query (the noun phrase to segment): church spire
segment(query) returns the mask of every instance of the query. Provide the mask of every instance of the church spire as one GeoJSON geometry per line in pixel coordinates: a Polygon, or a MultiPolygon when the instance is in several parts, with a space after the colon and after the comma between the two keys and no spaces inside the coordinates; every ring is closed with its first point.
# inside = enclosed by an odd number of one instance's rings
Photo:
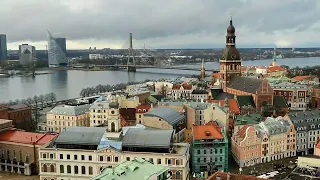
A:
{"type": "Polygon", "coordinates": [[[230,24],[228,28],[227,29],[226,44],[228,46],[235,46],[235,37],[236,39],[235,32],[235,27],[233,25],[232,14],[232,10],[230,13],[230,24]]]}
{"type": "Polygon", "coordinates": [[[273,55],[274,53],[273,58],[272,66],[277,66],[276,57],[277,59],[276,54],[276,46],[274,49],[273,55]]]}
{"type": "Polygon", "coordinates": [[[201,73],[201,77],[202,79],[205,78],[206,74],[204,64],[204,59],[202,59],[201,73]]]}

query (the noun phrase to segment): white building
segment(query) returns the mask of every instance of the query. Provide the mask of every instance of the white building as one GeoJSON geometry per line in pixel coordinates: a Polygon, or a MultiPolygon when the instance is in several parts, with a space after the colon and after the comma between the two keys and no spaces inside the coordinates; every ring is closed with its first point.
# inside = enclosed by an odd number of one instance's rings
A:
{"type": "Polygon", "coordinates": [[[159,130],[147,129],[141,125],[126,127],[121,127],[120,117],[108,121],[108,128],[98,127],[75,127],[67,128],[59,134],[59,136],[51,143],[40,148],[39,152],[40,180],[48,179],[63,180],[63,179],[76,180],[80,180],[89,179],[100,174],[105,167],[113,167],[125,161],[129,161],[135,158],[142,158],[148,160],[156,165],[161,165],[169,168],[168,173],[174,178],[179,176],[179,180],[185,180],[189,179],[189,144],[185,143],[173,143],[174,130],[159,130]]]}
{"type": "Polygon", "coordinates": [[[98,54],[89,54],[89,59],[92,60],[102,59],[106,59],[106,55],[98,54]]]}
{"type": "Polygon", "coordinates": [[[19,45],[19,60],[21,65],[24,66],[30,66],[32,64],[33,60],[33,55],[34,57],[33,53],[36,51],[33,50],[33,46],[31,45],[25,44],[21,44],[23,45],[19,45]]]}

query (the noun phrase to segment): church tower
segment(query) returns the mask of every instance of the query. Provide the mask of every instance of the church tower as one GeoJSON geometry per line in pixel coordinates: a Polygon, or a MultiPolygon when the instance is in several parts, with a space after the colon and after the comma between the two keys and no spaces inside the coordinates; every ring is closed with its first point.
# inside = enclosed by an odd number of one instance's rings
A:
{"type": "Polygon", "coordinates": [[[204,65],[204,59],[202,59],[201,73],[200,75],[203,80],[206,76],[206,73],[204,65]]]}
{"type": "Polygon", "coordinates": [[[121,134],[121,123],[119,111],[119,105],[117,97],[115,95],[111,95],[109,104],[108,115],[107,121],[108,123],[108,127],[107,132],[110,132],[106,135],[113,133],[121,134]]]}
{"type": "Polygon", "coordinates": [[[277,66],[276,57],[277,59],[276,54],[276,48],[274,48],[274,55],[272,64],[273,68],[275,66],[277,66]]]}
{"type": "Polygon", "coordinates": [[[240,54],[236,47],[236,43],[235,28],[233,25],[232,17],[231,15],[230,24],[228,28],[227,27],[226,45],[223,51],[223,53],[219,61],[220,63],[220,73],[221,85],[224,91],[226,91],[226,88],[233,77],[237,76],[241,76],[241,59],[240,54]]]}

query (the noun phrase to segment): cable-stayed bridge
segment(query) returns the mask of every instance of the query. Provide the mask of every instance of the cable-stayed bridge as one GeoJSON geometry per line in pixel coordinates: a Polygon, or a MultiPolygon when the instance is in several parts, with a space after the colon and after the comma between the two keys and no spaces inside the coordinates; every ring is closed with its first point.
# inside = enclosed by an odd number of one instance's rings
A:
{"type": "MultiPolygon", "coordinates": [[[[127,64],[125,65],[95,65],[95,67],[103,67],[113,69],[115,70],[120,69],[126,69],[130,72],[136,72],[136,69],[147,68],[168,69],[183,70],[196,71],[200,71],[201,69],[200,67],[198,68],[179,66],[173,66],[169,64],[167,64],[163,62],[168,62],[172,58],[171,57],[164,54],[151,49],[146,49],[145,44],[143,49],[134,49],[133,46],[133,37],[131,32],[128,39],[123,45],[122,48],[124,49],[128,48],[128,53],[127,58],[128,56],[127,64]],[[138,65],[136,62],[137,58],[147,58],[145,57],[150,57],[154,58],[154,62],[152,63],[155,65],[138,65]]],[[[219,72],[219,69],[206,69],[206,71],[215,72],[219,72]]]]}

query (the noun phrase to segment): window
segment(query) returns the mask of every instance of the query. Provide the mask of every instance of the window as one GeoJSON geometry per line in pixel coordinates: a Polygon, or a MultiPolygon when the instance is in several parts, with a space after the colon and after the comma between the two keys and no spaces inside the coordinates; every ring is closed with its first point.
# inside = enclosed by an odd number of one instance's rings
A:
{"type": "Polygon", "coordinates": [[[220,149],[220,154],[224,153],[223,152],[223,149],[220,149]]]}
{"type": "Polygon", "coordinates": [[[90,154],[88,157],[89,161],[92,161],[92,156],[90,154]]]}
{"type": "Polygon", "coordinates": [[[67,167],[67,173],[70,174],[71,174],[71,166],[69,164],[67,167]]]}
{"type": "Polygon", "coordinates": [[[213,154],[213,149],[210,149],[210,154],[213,154]]]}
{"type": "Polygon", "coordinates": [[[130,161],[130,157],[126,157],[126,160],[129,161],[130,161]]]}
{"type": "Polygon", "coordinates": [[[197,150],[197,154],[200,154],[200,150],[197,150]]]}
{"type": "Polygon", "coordinates": [[[60,173],[64,173],[64,166],[62,165],[60,165],[60,173]]]}
{"type": "Polygon", "coordinates": [[[168,159],[167,164],[170,165],[171,165],[171,159],[168,159]]]}
{"type": "Polygon", "coordinates": [[[77,160],[77,155],[74,155],[74,160],[77,160]]]}
{"type": "Polygon", "coordinates": [[[46,159],[46,154],[43,154],[43,159],[46,159]]]}
{"type": "Polygon", "coordinates": [[[149,161],[150,162],[153,164],[153,158],[150,158],[149,161]]]}
{"type": "Polygon", "coordinates": [[[157,159],[157,164],[161,164],[161,159],[157,159]]]}
{"type": "Polygon", "coordinates": [[[199,159],[198,157],[197,162],[200,163],[200,158],[199,159]]]}
{"type": "Polygon", "coordinates": [[[28,163],[29,163],[29,155],[27,151],[26,155],[26,159],[25,162],[28,163]]]}
{"type": "Polygon", "coordinates": [[[111,158],[109,157],[107,157],[107,161],[110,162],[111,160],[111,158]]]}
{"type": "Polygon", "coordinates": [[[67,154],[67,159],[70,160],[70,154],[67,154]]]}
{"type": "Polygon", "coordinates": [[[92,175],[93,173],[93,169],[90,165],[89,167],[89,175],[92,175]]]}
{"type": "Polygon", "coordinates": [[[50,154],[50,159],[53,159],[54,156],[52,155],[54,154],[50,154]]]}
{"type": "Polygon", "coordinates": [[[78,166],[74,166],[74,173],[77,174],[78,174],[78,166]]]}
{"type": "Polygon", "coordinates": [[[220,162],[224,161],[223,160],[222,156],[221,158],[220,156],[220,162]]]}
{"type": "Polygon", "coordinates": [[[206,150],[204,150],[204,154],[206,154],[206,150]]]}
{"type": "Polygon", "coordinates": [[[60,154],[60,159],[63,159],[63,154],[60,154]]]}
{"type": "Polygon", "coordinates": [[[47,172],[47,165],[45,163],[43,166],[43,172],[47,172]]]}
{"type": "Polygon", "coordinates": [[[115,157],[115,162],[118,162],[118,157],[115,157]]]}
{"type": "Polygon", "coordinates": [[[50,165],[50,172],[54,172],[54,165],[50,165]]]}
{"type": "Polygon", "coordinates": [[[23,152],[19,151],[19,160],[22,161],[22,153],[23,152]]]}
{"type": "Polygon", "coordinates": [[[86,174],[85,170],[85,166],[82,166],[81,168],[82,174],[86,174]]]}
{"type": "Polygon", "coordinates": [[[206,158],[204,158],[204,162],[206,162],[206,158]]]}
{"type": "Polygon", "coordinates": [[[85,160],[85,156],[83,155],[81,155],[81,160],[85,160]]]}
{"type": "Polygon", "coordinates": [[[103,156],[99,156],[99,161],[103,161],[103,156]]]}

